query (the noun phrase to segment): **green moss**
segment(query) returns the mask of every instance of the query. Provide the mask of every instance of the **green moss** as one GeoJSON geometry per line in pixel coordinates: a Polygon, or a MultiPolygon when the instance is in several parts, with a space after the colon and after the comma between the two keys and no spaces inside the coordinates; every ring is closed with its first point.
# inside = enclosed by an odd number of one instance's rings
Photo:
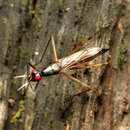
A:
{"type": "Polygon", "coordinates": [[[3,18],[2,21],[3,24],[8,24],[8,19],[7,18],[3,18]]]}
{"type": "Polygon", "coordinates": [[[23,100],[22,99],[19,103],[19,111],[24,112],[25,108],[24,104],[25,104],[23,100]]]}
{"type": "Polygon", "coordinates": [[[16,85],[16,79],[12,79],[11,81],[11,85],[16,85]]]}
{"type": "Polygon", "coordinates": [[[124,45],[125,44],[120,44],[119,53],[118,52],[117,63],[117,68],[121,70],[123,69],[124,62],[125,64],[127,60],[126,57],[127,51],[124,45]]]}
{"type": "Polygon", "coordinates": [[[22,2],[24,7],[26,7],[28,3],[28,0],[23,0],[22,2]]]}
{"type": "Polygon", "coordinates": [[[34,10],[30,10],[29,13],[31,15],[35,15],[36,13],[36,11],[34,10]]]}
{"type": "Polygon", "coordinates": [[[26,39],[29,40],[30,40],[30,38],[28,30],[25,28],[23,28],[22,31],[24,34],[26,39]]]}
{"type": "Polygon", "coordinates": [[[59,5],[61,6],[63,4],[63,0],[58,0],[59,5]]]}
{"type": "Polygon", "coordinates": [[[19,119],[21,118],[23,113],[25,109],[24,105],[24,101],[22,99],[19,103],[18,110],[15,115],[16,116],[14,116],[11,118],[10,123],[17,124],[19,119]]]}
{"type": "Polygon", "coordinates": [[[25,55],[23,54],[27,53],[27,48],[23,47],[24,46],[19,46],[19,48],[18,48],[21,55],[25,55]]]}
{"type": "MultiPolygon", "coordinates": [[[[26,48],[21,45],[19,45],[18,50],[17,48],[17,53],[16,64],[15,64],[17,69],[18,67],[19,69],[19,66],[22,61],[22,57],[23,57],[27,54],[28,50],[28,48],[26,48]]],[[[21,43],[17,43],[19,44],[21,43]]]]}
{"type": "Polygon", "coordinates": [[[15,117],[14,115],[10,121],[10,123],[16,124],[18,122],[18,118],[19,120],[22,114],[19,110],[17,113],[16,111],[15,117]]]}

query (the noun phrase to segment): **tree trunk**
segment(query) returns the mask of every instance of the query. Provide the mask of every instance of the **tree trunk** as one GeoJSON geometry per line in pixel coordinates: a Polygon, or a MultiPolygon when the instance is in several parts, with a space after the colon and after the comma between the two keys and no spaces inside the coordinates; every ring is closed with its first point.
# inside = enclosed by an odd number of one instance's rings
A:
{"type": "MultiPolygon", "coordinates": [[[[45,0],[41,1],[39,0],[20,0],[14,1],[0,0],[0,53],[0,72],[1,76],[0,81],[0,130],[23,130],[21,129],[30,130],[121,130],[130,129],[130,68],[130,46],[129,42],[130,40],[129,36],[130,24],[130,1],[128,0],[69,0],[71,1],[59,0],[55,1],[51,0],[45,0]],[[28,62],[36,63],[38,62],[51,35],[53,35],[55,40],[57,53],[59,58],[65,57],[78,45],[93,33],[108,25],[110,23],[111,23],[110,27],[104,32],[96,36],[88,43],[84,47],[86,48],[98,46],[104,48],[109,48],[110,51],[90,62],[90,64],[105,63],[109,60],[111,54],[111,59],[109,64],[99,68],[86,70],[77,70],[71,73],[72,75],[88,84],[92,89],[92,91],[81,93],[86,90],[81,86],[68,79],[61,74],[43,78],[44,88],[42,81],[35,91],[30,87],[24,91],[17,92],[17,89],[26,82],[25,79],[15,79],[14,76],[19,75],[26,74],[28,69],[27,66],[28,62]]],[[[50,44],[42,63],[35,67],[40,70],[54,62],[51,44],[50,44]]],[[[31,85],[34,87],[35,83],[31,85]]]]}

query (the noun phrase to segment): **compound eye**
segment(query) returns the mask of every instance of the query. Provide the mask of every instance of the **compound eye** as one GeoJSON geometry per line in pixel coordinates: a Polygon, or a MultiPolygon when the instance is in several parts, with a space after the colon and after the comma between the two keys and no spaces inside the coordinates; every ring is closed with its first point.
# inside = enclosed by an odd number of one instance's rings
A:
{"type": "Polygon", "coordinates": [[[40,81],[42,79],[42,75],[41,77],[40,72],[35,69],[31,72],[31,81],[40,81]]]}
{"type": "Polygon", "coordinates": [[[42,78],[38,73],[35,77],[35,81],[40,81],[42,78]]]}
{"type": "Polygon", "coordinates": [[[33,68],[32,73],[34,73],[38,70],[34,69],[33,68]]]}

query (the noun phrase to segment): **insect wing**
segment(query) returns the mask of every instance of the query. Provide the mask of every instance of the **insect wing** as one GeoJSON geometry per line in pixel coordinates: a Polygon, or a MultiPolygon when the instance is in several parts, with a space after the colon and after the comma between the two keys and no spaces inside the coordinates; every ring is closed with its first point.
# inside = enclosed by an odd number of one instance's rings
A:
{"type": "Polygon", "coordinates": [[[99,53],[102,49],[98,47],[93,47],[95,48],[91,48],[80,50],[82,51],[77,52],[72,55],[69,56],[62,59],[61,60],[61,66],[63,69],[61,70],[65,69],[69,69],[69,67],[71,67],[75,65],[79,64],[85,60],[86,63],[88,61],[86,60],[94,56],[99,53]]]}

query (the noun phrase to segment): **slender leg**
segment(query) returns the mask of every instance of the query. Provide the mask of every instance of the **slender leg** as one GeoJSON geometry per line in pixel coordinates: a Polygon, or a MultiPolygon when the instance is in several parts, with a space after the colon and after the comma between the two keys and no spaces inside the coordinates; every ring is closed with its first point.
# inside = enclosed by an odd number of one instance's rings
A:
{"type": "Polygon", "coordinates": [[[113,22],[112,20],[109,24],[102,28],[98,31],[91,35],[89,36],[91,37],[89,37],[84,41],[80,44],[74,49],[72,51],[70,54],[71,55],[78,51],[78,50],[90,40],[96,35],[100,33],[104,33],[104,31],[106,31],[109,27],[111,24],[111,22],[113,22]]]}
{"type": "Polygon", "coordinates": [[[78,93],[73,95],[72,97],[78,96],[82,95],[82,94],[87,92],[89,90],[86,90],[82,91],[78,93]]]}
{"type": "Polygon", "coordinates": [[[58,61],[56,50],[54,38],[55,37],[51,36],[51,41],[53,49],[54,60],[55,62],[58,61]]]}
{"type": "Polygon", "coordinates": [[[68,69],[74,70],[77,69],[90,69],[100,67],[104,65],[107,65],[109,63],[104,63],[102,64],[98,64],[86,66],[75,66],[68,69]]]}
{"type": "Polygon", "coordinates": [[[94,37],[94,34],[92,35],[80,44],[74,49],[72,51],[69,55],[71,55],[78,51],[78,50],[90,40],[94,37]]]}
{"type": "MultiPolygon", "coordinates": [[[[75,96],[80,96],[81,94],[86,93],[88,91],[92,89],[89,87],[84,83],[78,80],[78,82],[77,82],[77,79],[76,79],[70,75],[69,75],[64,72],[62,72],[65,76],[71,79],[77,83],[81,84],[82,86],[84,86],[83,84],[85,84],[85,87],[89,88],[88,90],[84,90],[84,91],[82,91],[74,95],[73,95],[74,98],[75,96]],[[81,83],[79,83],[79,82],[81,82],[81,83]],[[74,80],[73,80],[74,79],[74,80]],[[83,83],[83,84],[82,83],[83,83]]],[[[107,65],[108,63],[104,63],[104,64],[95,64],[96,65],[84,66],[84,67],[77,66],[77,67],[75,66],[74,68],[72,68],[72,70],[75,70],[75,69],[92,69],[92,68],[100,67],[104,65],[107,65]]]]}
{"type": "Polygon", "coordinates": [[[47,43],[42,55],[39,61],[33,65],[37,65],[41,63],[43,59],[48,47],[51,40],[51,36],[47,43]]]}
{"type": "Polygon", "coordinates": [[[51,40],[51,36],[47,43],[42,55],[39,61],[36,63],[30,66],[33,67],[31,66],[35,67],[33,66],[40,64],[42,61],[46,52],[48,47],[51,40]]]}
{"type": "MultiPolygon", "coordinates": [[[[34,64],[33,67],[34,69],[34,65],[37,65],[42,62],[43,59],[49,45],[50,41],[51,41],[53,49],[54,61],[56,62],[58,60],[56,50],[54,38],[52,35],[51,37],[48,41],[46,46],[40,59],[38,63],[34,64]]],[[[31,66],[32,66],[32,65],[31,64],[31,66]]]]}
{"type": "Polygon", "coordinates": [[[34,89],[36,90],[40,82],[41,81],[37,82],[34,89]]]}
{"type": "Polygon", "coordinates": [[[87,83],[82,82],[79,80],[64,72],[64,71],[60,72],[63,74],[68,78],[81,85],[85,87],[85,89],[86,87],[88,91],[92,89],[86,84],[87,83]]]}

